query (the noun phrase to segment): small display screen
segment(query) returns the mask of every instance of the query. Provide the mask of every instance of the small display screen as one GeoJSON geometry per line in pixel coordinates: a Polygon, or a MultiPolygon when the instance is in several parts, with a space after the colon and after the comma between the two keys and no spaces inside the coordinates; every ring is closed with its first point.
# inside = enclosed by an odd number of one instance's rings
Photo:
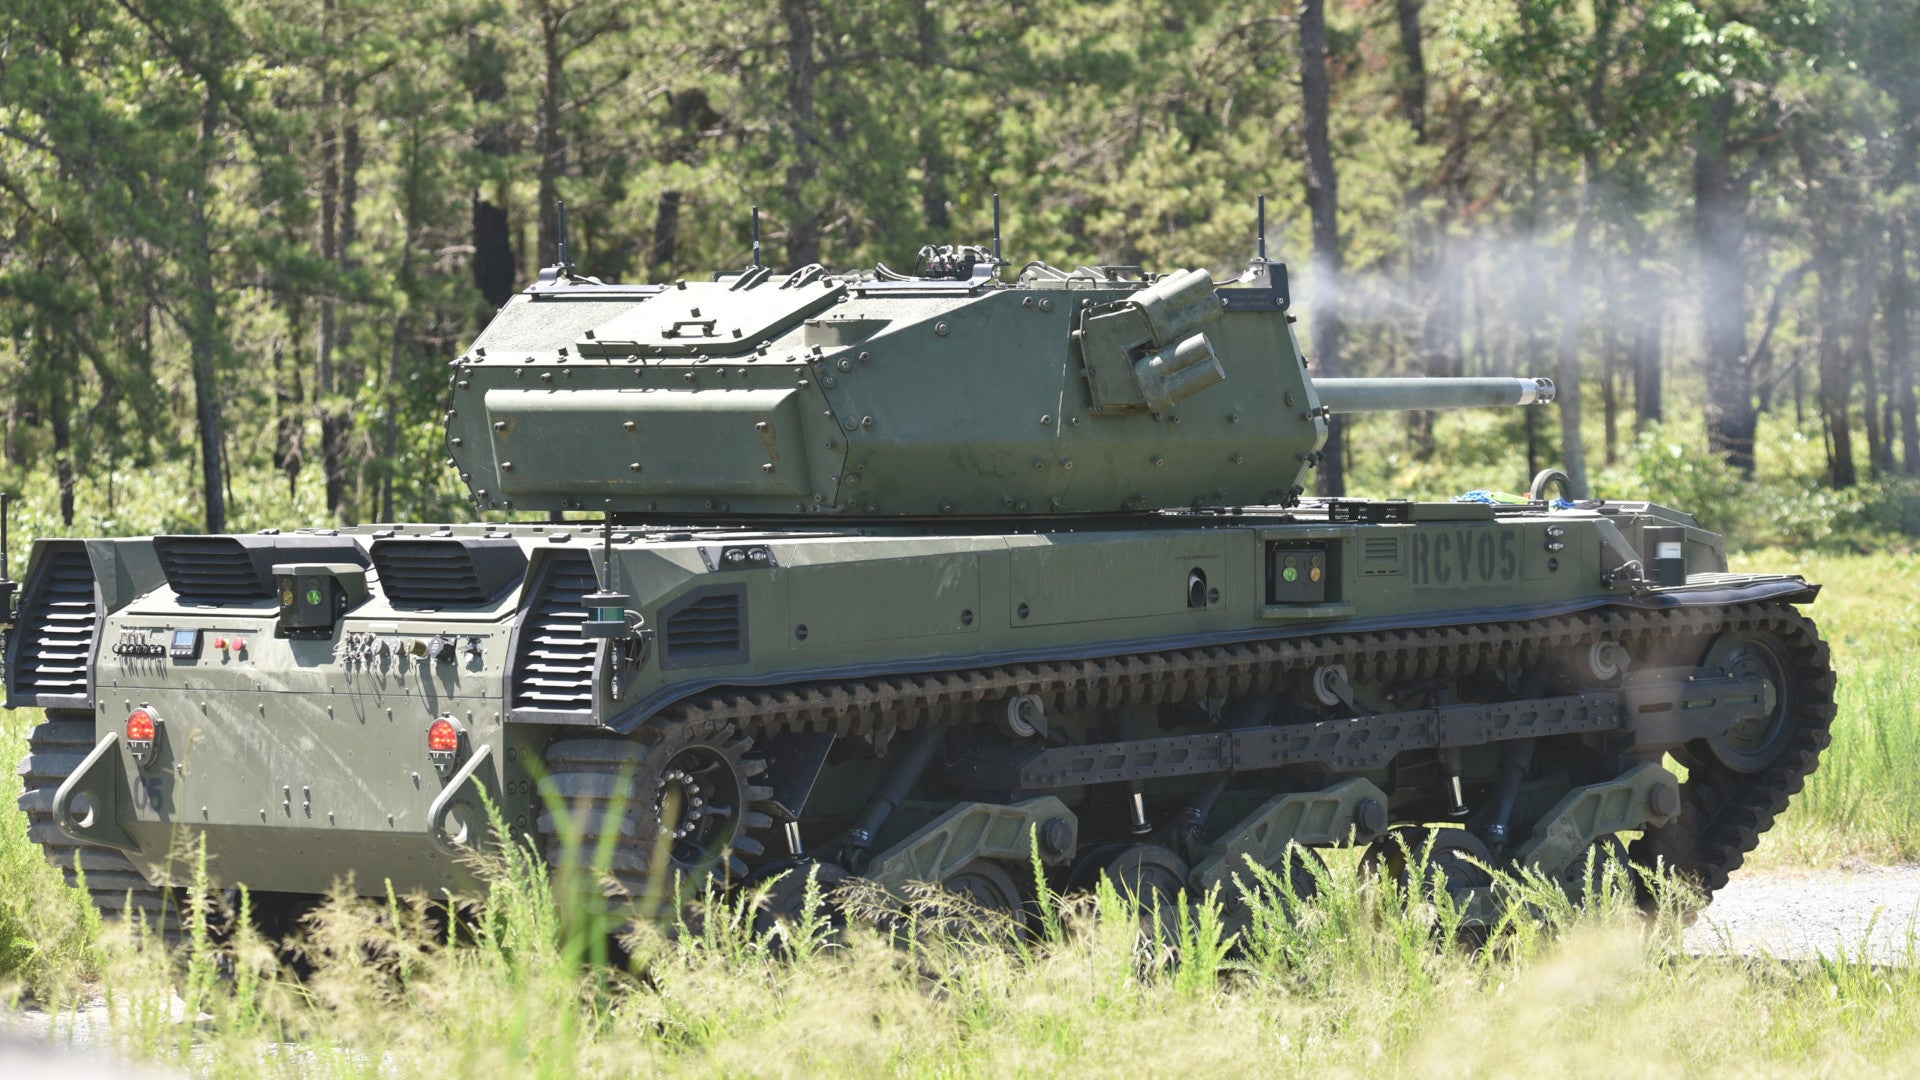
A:
{"type": "Polygon", "coordinates": [[[196,629],[177,629],[173,632],[172,649],[191,651],[195,648],[200,631],[196,629]]]}

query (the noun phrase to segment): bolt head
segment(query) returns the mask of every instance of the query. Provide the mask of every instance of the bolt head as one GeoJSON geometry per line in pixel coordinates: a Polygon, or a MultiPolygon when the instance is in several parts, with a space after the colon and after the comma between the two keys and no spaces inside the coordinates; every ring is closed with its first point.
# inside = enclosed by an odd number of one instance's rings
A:
{"type": "Polygon", "coordinates": [[[1039,831],[1039,839],[1043,850],[1049,855],[1058,856],[1066,854],[1072,842],[1072,829],[1063,818],[1050,818],[1041,825],[1039,831]]]}

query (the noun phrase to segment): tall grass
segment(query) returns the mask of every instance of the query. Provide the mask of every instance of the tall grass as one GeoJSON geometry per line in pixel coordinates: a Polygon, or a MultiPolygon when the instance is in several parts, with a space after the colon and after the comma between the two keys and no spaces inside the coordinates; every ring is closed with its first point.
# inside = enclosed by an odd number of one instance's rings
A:
{"type": "Polygon", "coordinates": [[[60,872],[48,864],[28,833],[27,821],[16,805],[23,786],[13,767],[27,754],[27,733],[40,719],[38,711],[24,710],[0,714],[0,811],[0,979],[12,979],[42,990],[74,987],[94,975],[99,918],[84,892],[67,886],[60,872]]]}
{"type": "Polygon", "coordinates": [[[1807,609],[1830,644],[1838,680],[1833,742],[1806,788],[1763,841],[1758,857],[1762,864],[1822,867],[1864,862],[1912,862],[1920,859],[1920,662],[1920,556],[1904,552],[1857,556],[1764,551],[1737,556],[1735,569],[1798,572],[1823,586],[1819,599],[1807,609]]]}
{"type": "Polygon", "coordinates": [[[1090,898],[1044,897],[1035,925],[1014,935],[1002,916],[943,908],[943,933],[915,932],[933,897],[892,901],[904,921],[798,934],[755,929],[750,904],[721,900],[692,926],[632,928],[626,939],[634,966],[622,971],[587,964],[571,918],[536,860],[508,855],[485,867],[493,888],[456,945],[425,901],[333,899],[307,925],[310,977],[296,980],[250,932],[173,959],[116,931],[102,945],[114,1035],[121,1052],[206,1076],[315,1075],[1107,1076],[1325,1074],[1626,1075],[1898,1072],[1920,1058],[1920,966],[1880,968],[1852,955],[1807,965],[1688,958],[1679,952],[1676,908],[1650,921],[1635,911],[1623,876],[1613,874],[1594,906],[1577,909],[1541,880],[1509,882],[1520,917],[1479,948],[1466,948],[1458,913],[1429,889],[1363,881],[1348,868],[1323,871],[1317,897],[1301,902],[1271,877],[1232,913],[1215,897],[1179,915],[1174,931],[1106,885],[1090,898]]]}

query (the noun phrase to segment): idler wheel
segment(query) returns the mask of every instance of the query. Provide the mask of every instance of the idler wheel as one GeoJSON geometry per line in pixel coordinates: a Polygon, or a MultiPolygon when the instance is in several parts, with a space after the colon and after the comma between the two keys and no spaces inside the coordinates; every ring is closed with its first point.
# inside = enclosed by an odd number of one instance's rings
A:
{"type": "Polygon", "coordinates": [[[1706,752],[1727,768],[1743,774],[1759,773],[1774,762],[1792,739],[1800,697],[1799,688],[1781,642],[1770,635],[1744,631],[1722,635],[1714,641],[1700,667],[1734,677],[1757,677],[1765,681],[1764,713],[1742,721],[1727,731],[1704,740],[1706,752]]]}
{"type": "Polygon", "coordinates": [[[1713,639],[1701,667],[1762,677],[1770,690],[1763,714],[1714,738],[1696,740],[1674,756],[1688,767],[1675,820],[1647,831],[1629,847],[1636,865],[1646,868],[1665,866],[1709,894],[1720,889],[1804,785],[1831,739],[1835,680],[1828,651],[1813,622],[1783,603],[1766,603],[1741,607],[1736,628],[1713,639]]]}

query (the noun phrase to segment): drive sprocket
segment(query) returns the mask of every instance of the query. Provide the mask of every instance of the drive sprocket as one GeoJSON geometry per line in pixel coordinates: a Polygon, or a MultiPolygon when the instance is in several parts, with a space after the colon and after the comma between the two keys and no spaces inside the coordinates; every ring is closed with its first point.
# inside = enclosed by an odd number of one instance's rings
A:
{"type": "Polygon", "coordinates": [[[656,889],[678,889],[682,895],[699,893],[710,881],[723,886],[740,881],[748,870],[742,856],[759,855],[763,846],[753,834],[770,826],[772,790],[758,782],[767,764],[752,753],[752,740],[724,721],[690,721],[650,727],[631,737],[565,737],[550,743],[545,755],[547,774],[540,787],[549,805],[537,819],[545,856],[557,874],[592,868],[603,845],[609,852],[601,885],[611,898],[637,901],[646,896],[657,872],[667,877],[656,889]]]}

